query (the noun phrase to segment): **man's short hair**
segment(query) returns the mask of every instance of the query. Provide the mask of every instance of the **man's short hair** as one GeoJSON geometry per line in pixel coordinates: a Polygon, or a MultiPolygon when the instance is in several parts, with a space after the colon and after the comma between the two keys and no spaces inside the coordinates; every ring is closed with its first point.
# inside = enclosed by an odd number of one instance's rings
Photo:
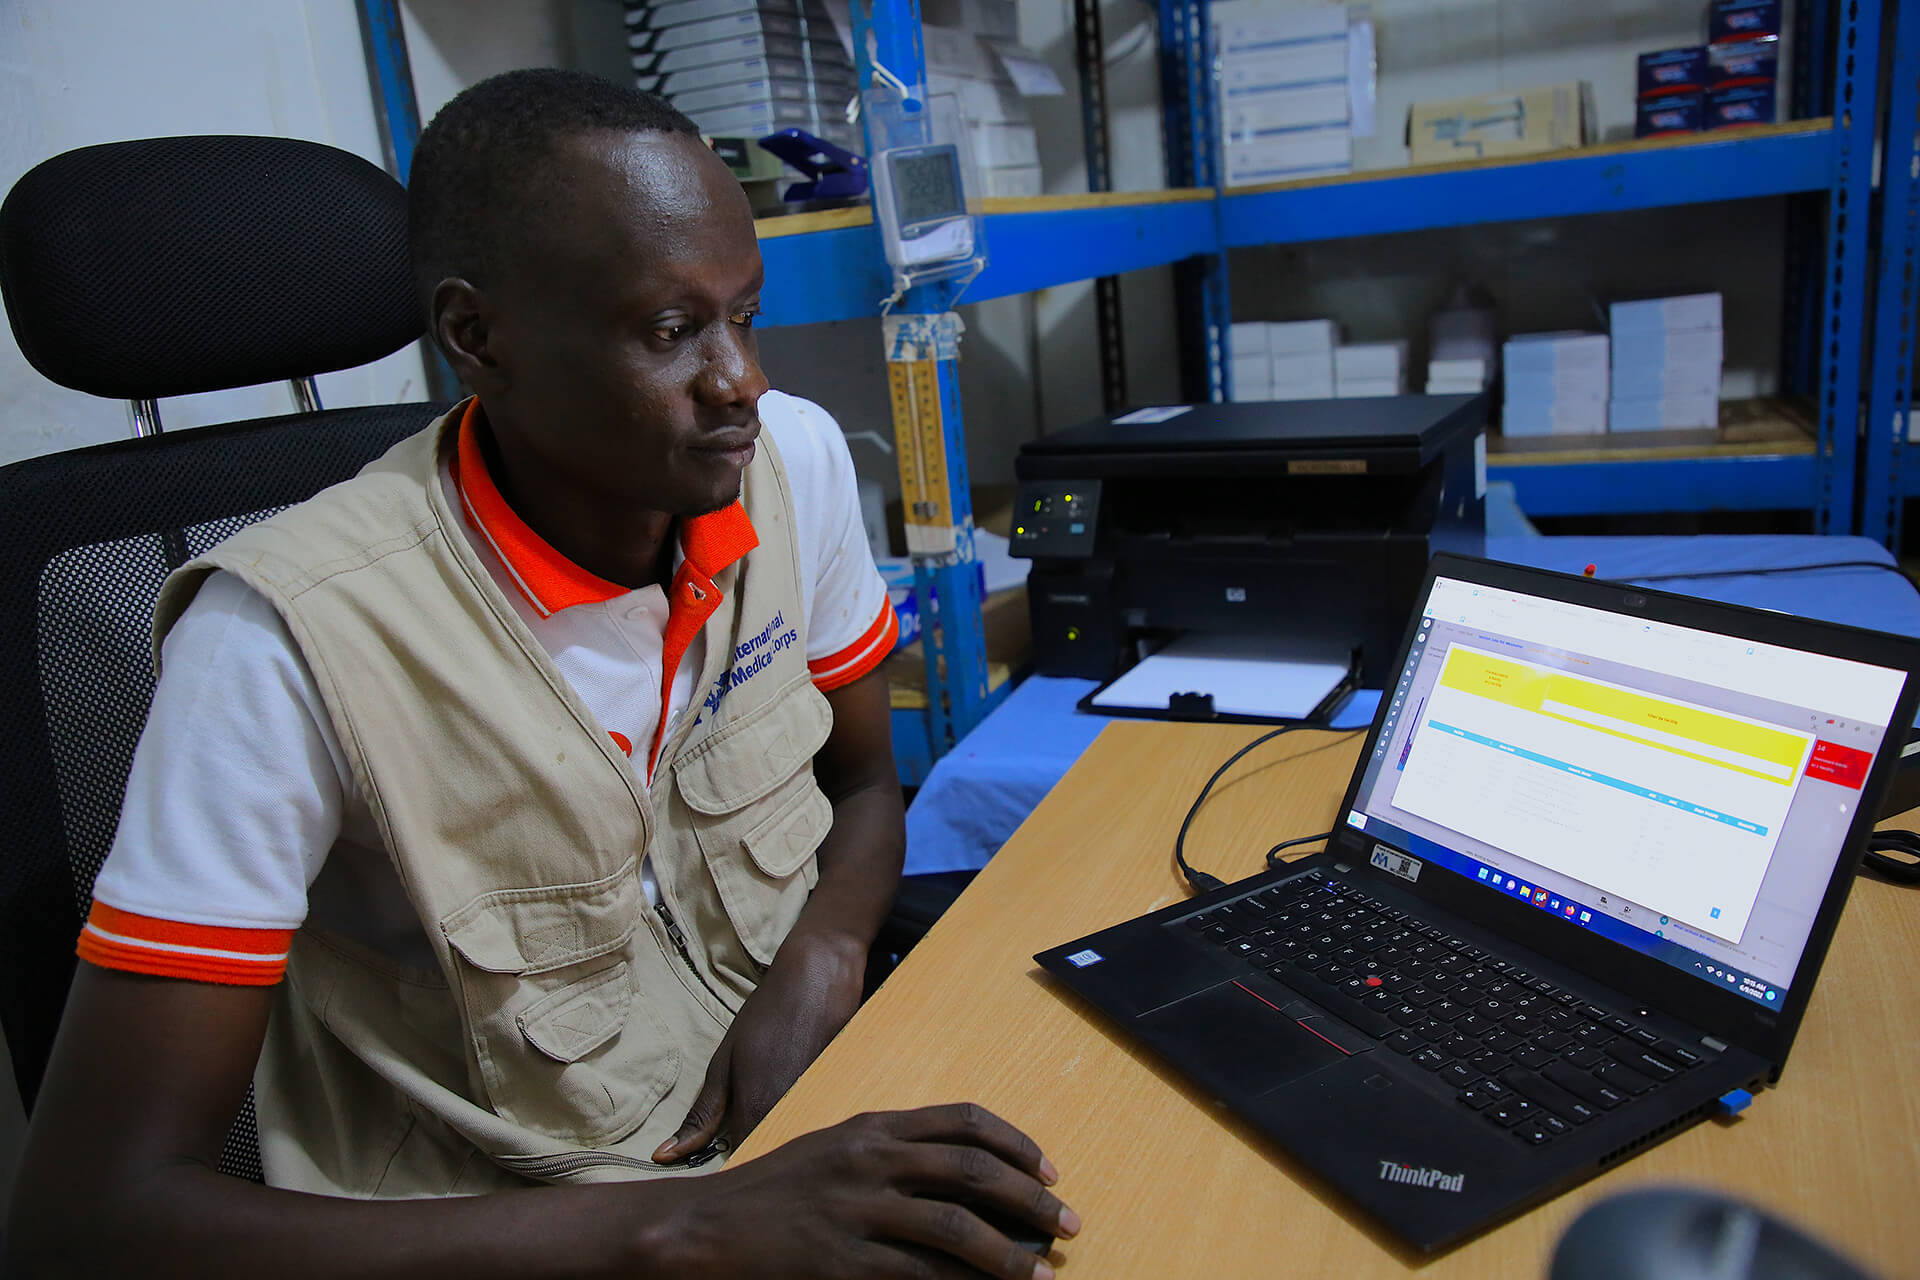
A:
{"type": "Polygon", "coordinates": [[[419,138],[408,179],[409,238],[414,280],[424,306],[430,306],[432,289],[443,279],[458,276],[484,288],[517,238],[550,207],[549,167],[561,140],[594,131],[681,133],[698,137],[697,125],[661,97],[580,71],[536,67],[498,74],[466,89],[442,107],[419,138]]]}

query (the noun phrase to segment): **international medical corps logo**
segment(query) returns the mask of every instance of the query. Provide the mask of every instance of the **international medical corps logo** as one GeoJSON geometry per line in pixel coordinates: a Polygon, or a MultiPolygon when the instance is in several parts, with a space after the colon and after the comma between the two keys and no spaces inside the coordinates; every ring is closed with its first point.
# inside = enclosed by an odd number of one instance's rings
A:
{"type": "Polygon", "coordinates": [[[783,612],[777,612],[772,619],[761,631],[737,644],[732,655],[732,662],[713,684],[704,700],[702,716],[712,714],[729,692],[742,685],[768,667],[776,654],[798,642],[798,631],[785,623],[783,612]]]}

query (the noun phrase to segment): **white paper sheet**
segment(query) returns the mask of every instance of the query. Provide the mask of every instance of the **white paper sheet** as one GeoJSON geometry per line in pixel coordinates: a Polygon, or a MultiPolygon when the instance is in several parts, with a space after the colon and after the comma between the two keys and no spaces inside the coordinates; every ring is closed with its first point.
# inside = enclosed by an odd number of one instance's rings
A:
{"type": "Polygon", "coordinates": [[[1120,710],[1165,711],[1172,693],[1211,693],[1215,713],[1297,720],[1310,714],[1348,674],[1348,659],[1321,646],[1302,646],[1299,642],[1256,636],[1186,636],[1138,663],[1095,696],[1092,705],[1120,710]]]}

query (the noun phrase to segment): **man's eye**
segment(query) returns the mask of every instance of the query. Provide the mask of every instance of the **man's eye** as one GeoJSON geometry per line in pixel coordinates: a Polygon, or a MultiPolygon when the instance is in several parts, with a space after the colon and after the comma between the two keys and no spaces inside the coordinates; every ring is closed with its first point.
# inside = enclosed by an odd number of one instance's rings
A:
{"type": "Polygon", "coordinates": [[[756,308],[735,313],[730,319],[732,323],[744,328],[753,328],[757,318],[760,313],[756,308]]]}
{"type": "Polygon", "coordinates": [[[656,337],[665,342],[676,342],[690,332],[691,326],[684,323],[671,323],[655,327],[654,333],[656,337]]]}

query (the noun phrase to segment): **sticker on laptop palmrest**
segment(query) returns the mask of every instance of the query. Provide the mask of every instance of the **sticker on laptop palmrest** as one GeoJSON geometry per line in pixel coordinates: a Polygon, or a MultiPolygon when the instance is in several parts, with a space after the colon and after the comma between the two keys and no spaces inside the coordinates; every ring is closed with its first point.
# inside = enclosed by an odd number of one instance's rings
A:
{"type": "Polygon", "coordinates": [[[1382,844],[1375,844],[1370,860],[1372,865],[1411,882],[1417,882],[1423,865],[1420,861],[1382,844]]]}
{"type": "Polygon", "coordinates": [[[1099,953],[1091,949],[1085,949],[1067,956],[1067,961],[1080,969],[1100,962],[1105,958],[1099,953]]]}

